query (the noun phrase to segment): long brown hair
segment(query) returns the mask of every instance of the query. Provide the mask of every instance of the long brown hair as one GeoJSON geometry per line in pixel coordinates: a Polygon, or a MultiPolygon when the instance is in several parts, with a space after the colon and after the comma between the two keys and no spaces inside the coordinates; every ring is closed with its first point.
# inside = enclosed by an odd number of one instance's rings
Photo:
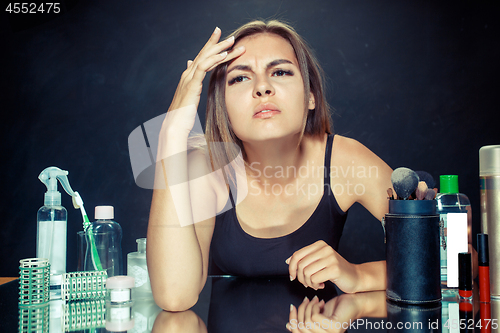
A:
{"type": "MultiPolygon", "coordinates": [[[[262,33],[270,33],[280,36],[289,42],[293,48],[296,56],[304,84],[304,109],[308,104],[311,91],[315,99],[315,109],[304,113],[302,129],[299,143],[303,135],[314,136],[320,136],[326,133],[331,134],[331,128],[330,110],[323,92],[324,86],[324,76],[323,71],[308,45],[296,31],[288,24],[276,20],[266,21],[252,21],[240,27],[230,35],[235,37],[234,46],[240,40],[249,36],[262,33]]],[[[230,123],[225,104],[225,92],[227,68],[228,64],[224,63],[214,69],[211,75],[209,84],[206,114],[206,138],[208,142],[211,165],[216,170],[234,160],[240,149],[246,162],[246,156],[242,142],[235,134],[230,123]],[[219,144],[211,145],[212,142],[223,142],[223,145],[219,144]]]]}

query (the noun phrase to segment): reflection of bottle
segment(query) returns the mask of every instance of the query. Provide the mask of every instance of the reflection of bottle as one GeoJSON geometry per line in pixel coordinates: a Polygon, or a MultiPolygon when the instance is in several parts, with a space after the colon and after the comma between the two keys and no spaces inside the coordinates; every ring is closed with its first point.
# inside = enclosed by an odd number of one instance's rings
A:
{"type": "Polygon", "coordinates": [[[480,195],[481,221],[482,233],[488,234],[489,242],[490,274],[490,282],[491,280],[490,290],[492,296],[500,297],[500,284],[493,281],[500,281],[500,187],[500,145],[480,147],[479,154],[480,182],[480,195]]]}
{"type": "Polygon", "coordinates": [[[97,270],[92,252],[89,243],[89,235],[92,234],[101,264],[103,269],[107,271],[108,277],[119,275],[121,275],[122,269],[122,255],[121,246],[122,230],[119,224],[112,220],[114,217],[114,211],[113,206],[95,206],[95,216],[96,222],[92,222],[86,231],[87,239],[87,247],[85,263],[85,270],[97,270]]]}
{"type": "MultiPolygon", "coordinates": [[[[436,197],[436,212],[440,214],[440,218],[444,232],[444,241],[441,245],[441,283],[443,288],[453,288],[454,293],[458,287],[458,253],[463,252],[468,252],[468,246],[472,241],[472,236],[471,229],[472,219],[470,202],[467,196],[458,192],[458,176],[454,175],[442,175],[440,178],[440,192],[436,197]]],[[[443,291],[445,297],[446,291],[443,291]]]]}
{"type": "Polygon", "coordinates": [[[134,296],[134,300],[146,298],[152,298],[152,294],[150,282],[148,272],[146,258],[146,238],[141,238],[136,240],[138,249],[138,251],[136,252],[129,253],[127,257],[127,275],[135,277],[135,288],[133,291],[134,296]]]}
{"type": "MultiPolygon", "coordinates": [[[[147,333],[151,332],[157,315],[163,310],[157,306],[153,298],[136,300],[134,295],[133,313],[133,316],[135,323],[134,329],[131,331],[134,333],[147,333]]],[[[134,294],[135,290],[134,288],[133,293],[134,294]]]]}

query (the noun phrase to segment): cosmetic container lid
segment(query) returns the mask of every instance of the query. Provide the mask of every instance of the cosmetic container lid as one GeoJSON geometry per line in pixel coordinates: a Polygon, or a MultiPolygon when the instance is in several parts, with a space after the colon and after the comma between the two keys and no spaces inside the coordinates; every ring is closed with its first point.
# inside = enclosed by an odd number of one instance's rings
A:
{"type": "Polygon", "coordinates": [[[128,276],[115,276],[108,278],[106,281],[106,288],[109,289],[129,289],[134,287],[135,285],[135,281],[134,277],[128,276]]]}
{"type": "Polygon", "coordinates": [[[96,206],[95,209],[95,219],[98,220],[102,219],[105,220],[112,220],[114,217],[114,210],[113,206],[96,206]]]}
{"type": "Polygon", "coordinates": [[[484,266],[488,266],[489,264],[489,258],[488,239],[488,235],[486,234],[478,234],[477,236],[478,256],[478,261],[479,265],[484,266]]]}
{"type": "Polygon", "coordinates": [[[500,145],[490,145],[488,146],[484,146],[480,148],[479,153],[479,163],[480,177],[487,176],[500,175],[500,145]]]}
{"type": "Polygon", "coordinates": [[[471,257],[471,253],[459,253],[459,290],[462,290],[467,291],[472,290],[472,280],[471,257]]]}
{"type": "Polygon", "coordinates": [[[389,214],[406,215],[436,215],[436,204],[435,200],[389,200],[389,214]]]}
{"type": "Polygon", "coordinates": [[[441,193],[452,194],[459,193],[458,186],[458,175],[441,175],[440,178],[440,187],[439,192],[441,193]]]}
{"type": "Polygon", "coordinates": [[[146,246],[147,238],[138,238],[140,239],[136,239],[137,245],[138,253],[146,253],[146,246]]]}

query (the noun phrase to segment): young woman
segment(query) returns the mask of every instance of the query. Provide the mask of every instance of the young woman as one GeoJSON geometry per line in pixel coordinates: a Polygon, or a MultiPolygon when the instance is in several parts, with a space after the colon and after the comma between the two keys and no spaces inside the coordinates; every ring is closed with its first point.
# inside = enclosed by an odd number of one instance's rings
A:
{"type": "Polygon", "coordinates": [[[160,133],[157,160],[163,161],[158,164],[148,230],[147,252],[149,272],[155,299],[159,306],[169,311],[182,311],[194,305],[207,278],[210,254],[215,265],[225,273],[250,276],[287,275],[314,289],[323,288],[326,281],[331,281],[346,293],[386,289],[385,262],[373,262],[356,265],[348,262],[336,252],[348,209],[358,201],[380,221],[387,211],[387,189],[391,186],[390,177],[392,170],[378,157],[357,141],[331,134],[329,111],[323,92],[322,71],[303,39],[289,26],[277,21],[253,21],[239,28],[227,39],[220,42],[221,32],[217,27],[201,51],[183,73],[160,133]],[[213,69],[208,92],[206,134],[209,150],[196,149],[187,153],[189,133],[193,126],[205,75],[213,69]],[[240,151],[243,162],[243,171],[222,172],[240,151]]]}

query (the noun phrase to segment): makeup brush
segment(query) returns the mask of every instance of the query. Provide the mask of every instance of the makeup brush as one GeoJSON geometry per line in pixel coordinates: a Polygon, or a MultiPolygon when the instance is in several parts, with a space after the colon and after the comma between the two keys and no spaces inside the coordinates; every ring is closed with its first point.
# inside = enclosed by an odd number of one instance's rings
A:
{"type": "Polygon", "coordinates": [[[435,197],[436,196],[436,192],[432,188],[428,188],[426,193],[425,196],[425,200],[433,200],[435,197]]]}
{"type": "Polygon", "coordinates": [[[387,191],[388,195],[388,199],[391,200],[395,199],[394,198],[393,196],[393,192],[392,188],[388,188],[387,191]]]}
{"type": "Polygon", "coordinates": [[[424,181],[427,185],[427,187],[431,189],[435,187],[435,181],[433,177],[428,172],[424,171],[415,171],[415,172],[418,176],[420,180],[420,181],[424,181]]]}
{"type": "Polygon", "coordinates": [[[416,198],[419,200],[424,200],[427,193],[428,188],[426,182],[421,180],[422,181],[419,181],[416,191],[416,198]]]}
{"type": "Polygon", "coordinates": [[[391,182],[399,200],[400,199],[407,200],[410,196],[416,189],[419,182],[419,178],[417,174],[412,170],[404,167],[401,167],[394,170],[391,176],[391,182]]]}

